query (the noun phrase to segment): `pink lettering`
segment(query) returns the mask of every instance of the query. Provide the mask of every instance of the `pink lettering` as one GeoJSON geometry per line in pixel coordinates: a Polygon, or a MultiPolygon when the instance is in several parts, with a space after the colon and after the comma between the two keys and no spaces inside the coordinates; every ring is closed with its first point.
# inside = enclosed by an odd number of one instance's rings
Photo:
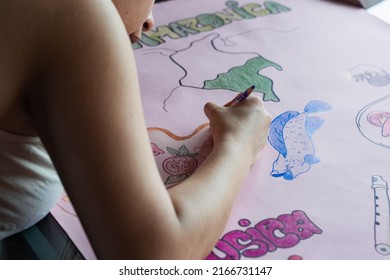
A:
{"type": "Polygon", "coordinates": [[[268,251],[268,247],[266,243],[260,240],[253,240],[252,238],[253,236],[245,232],[238,230],[234,230],[224,235],[222,239],[227,242],[231,244],[234,248],[240,251],[244,250],[242,254],[248,257],[259,257],[266,254],[268,251]]]}
{"type": "Polygon", "coordinates": [[[276,247],[271,243],[259,232],[254,228],[250,228],[245,231],[252,236],[252,243],[251,241],[248,245],[249,248],[249,245],[256,245],[258,249],[247,249],[242,252],[242,255],[246,257],[250,257],[254,258],[256,257],[260,257],[264,255],[268,252],[276,250],[276,247]]]}
{"type": "Polygon", "coordinates": [[[280,215],[277,219],[284,223],[285,227],[282,231],[283,233],[287,234],[291,233],[299,236],[299,239],[305,239],[309,238],[315,234],[321,234],[322,230],[318,228],[315,224],[311,222],[304,212],[299,210],[296,210],[291,213],[293,214],[288,214],[280,215]]]}
{"type": "Polygon", "coordinates": [[[282,231],[286,226],[281,222],[276,219],[266,219],[266,220],[259,222],[255,227],[269,240],[276,246],[282,248],[287,248],[295,246],[300,240],[298,236],[292,233],[288,233],[286,234],[282,231]]]}
{"type": "MultiPolygon", "coordinates": [[[[244,231],[240,230],[233,230],[227,233],[219,240],[214,249],[207,258],[209,260],[238,260],[243,256],[249,258],[257,258],[263,256],[268,252],[272,252],[279,248],[289,248],[297,245],[300,241],[311,237],[315,234],[321,234],[322,230],[315,225],[307,216],[304,211],[296,210],[289,214],[285,214],[278,216],[276,220],[272,218],[263,220],[258,223],[253,227],[248,228],[244,231]]],[[[252,223],[246,219],[242,219],[237,223],[243,227],[247,227],[252,223]]]]}
{"type": "Polygon", "coordinates": [[[224,257],[220,257],[213,251],[210,253],[206,259],[209,260],[239,260],[240,258],[240,252],[230,245],[230,244],[223,240],[219,240],[216,245],[215,247],[216,251],[220,251],[221,252],[225,255],[224,257]]]}

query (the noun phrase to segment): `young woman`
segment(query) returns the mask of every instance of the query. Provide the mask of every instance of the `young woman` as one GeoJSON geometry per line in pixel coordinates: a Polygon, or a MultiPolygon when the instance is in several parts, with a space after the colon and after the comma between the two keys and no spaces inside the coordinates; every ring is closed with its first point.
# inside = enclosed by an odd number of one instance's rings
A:
{"type": "Polygon", "coordinates": [[[154,0],[98,0],[90,1],[68,0],[2,0],[0,6],[0,239],[22,230],[46,215],[57,200],[63,186],[69,195],[98,257],[105,259],[135,258],[172,259],[204,258],[212,249],[221,234],[243,180],[264,146],[271,118],[258,98],[253,97],[228,108],[210,103],[206,104],[204,110],[209,119],[214,148],[209,157],[193,175],[181,184],[167,190],[161,179],[153,157],[143,116],[136,68],[130,41],[135,42],[142,32],[154,26],[151,12],[154,0]],[[142,160],[132,152],[135,146],[142,160]]]}

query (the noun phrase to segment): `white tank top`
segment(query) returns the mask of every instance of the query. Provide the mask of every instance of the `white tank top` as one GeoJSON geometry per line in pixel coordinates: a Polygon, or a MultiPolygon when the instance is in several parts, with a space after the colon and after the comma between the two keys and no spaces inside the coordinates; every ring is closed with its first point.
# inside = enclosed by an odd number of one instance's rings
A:
{"type": "Polygon", "coordinates": [[[46,151],[39,137],[28,137],[11,134],[0,130],[0,240],[8,236],[23,230],[33,225],[46,216],[57,201],[63,190],[61,182],[49,156],[46,151]]]}

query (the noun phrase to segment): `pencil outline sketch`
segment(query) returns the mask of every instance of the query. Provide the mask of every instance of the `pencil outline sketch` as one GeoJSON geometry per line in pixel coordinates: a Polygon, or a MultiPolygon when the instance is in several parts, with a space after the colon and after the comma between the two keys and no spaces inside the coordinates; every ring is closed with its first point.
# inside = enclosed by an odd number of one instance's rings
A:
{"type": "Polygon", "coordinates": [[[78,216],[68,195],[64,192],[59,200],[56,204],[57,207],[63,211],[63,212],[75,217],[79,217],[78,216]]]}
{"type": "Polygon", "coordinates": [[[381,176],[377,175],[373,175],[371,179],[372,184],[371,187],[374,192],[374,203],[375,207],[374,224],[374,239],[375,249],[379,254],[384,255],[390,255],[390,202],[388,190],[389,191],[388,182],[384,180],[381,176]]]}
{"type": "Polygon", "coordinates": [[[381,87],[390,84],[390,75],[383,69],[374,65],[366,64],[361,64],[347,70],[346,77],[353,80],[358,83],[361,82],[368,82],[369,85],[376,87],[381,87]]]}
{"type": "MultiPolygon", "coordinates": [[[[247,34],[260,31],[269,31],[283,33],[288,33],[293,32],[300,28],[296,27],[288,30],[280,30],[269,28],[262,28],[249,30],[222,38],[220,34],[214,32],[197,39],[190,42],[188,46],[179,50],[175,50],[164,48],[153,49],[144,51],[142,55],[152,55],[156,54],[168,57],[169,59],[183,71],[183,75],[179,78],[177,87],[173,88],[163,102],[163,110],[168,112],[167,105],[172,96],[176,93],[179,88],[184,87],[206,90],[225,89],[231,91],[235,94],[246,89],[250,85],[255,85],[256,89],[255,91],[263,95],[262,97],[263,101],[268,101],[279,102],[280,100],[273,88],[273,80],[266,76],[260,74],[260,70],[271,67],[279,71],[283,71],[281,66],[265,58],[257,52],[232,52],[224,50],[217,46],[217,43],[223,44],[226,47],[231,47],[237,44],[232,38],[236,39],[247,34]],[[243,64],[234,66],[224,72],[219,73],[216,77],[210,77],[204,81],[202,85],[195,86],[187,84],[183,82],[188,75],[188,71],[185,66],[176,59],[175,56],[192,48],[197,44],[210,38],[210,44],[212,49],[220,53],[231,55],[251,55],[252,57],[243,64]]],[[[206,66],[210,63],[208,60],[206,66]]]]}
{"type": "Polygon", "coordinates": [[[161,164],[157,163],[160,173],[163,172],[162,177],[167,177],[163,180],[166,187],[171,187],[183,181],[192,175],[207,157],[211,151],[213,147],[211,139],[208,135],[206,129],[209,129],[209,123],[205,123],[200,125],[190,134],[182,136],[177,135],[164,128],[156,127],[149,127],[148,130],[150,138],[153,139],[151,146],[155,159],[161,158],[161,164]],[[158,144],[155,138],[151,136],[152,131],[164,134],[177,143],[176,147],[170,144],[168,147],[164,142],[165,149],[162,147],[164,143],[158,144]],[[186,142],[200,134],[201,132],[206,133],[206,137],[205,141],[195,144],[191,149],[187,146],[186,142]]]}
{"type": "Polygon", "coordinates": [[[390,95],[381,98],[370,103],[361,109],[356,116],[355,121],[358,129],[361,135],[368,140],[373,143],[387,149],[390,149],[390,137],[388,137],[390,132],[390,122],[389,118],[390,104],[390,95]]]}

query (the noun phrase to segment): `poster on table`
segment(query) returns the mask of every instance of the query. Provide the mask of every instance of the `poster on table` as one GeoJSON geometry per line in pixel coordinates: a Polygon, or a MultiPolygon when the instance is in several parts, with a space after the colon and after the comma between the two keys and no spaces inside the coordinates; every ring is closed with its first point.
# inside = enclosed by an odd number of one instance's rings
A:
{"type": "MultiPolygon", "coordinates": [[[[250,86],[255,86],[253,94],[262,99],[273,117],[267,144],[261,157],[252,168],[243,185],[223,233],[208,259],[390,259],[390,204],[389,200],[390,164],[390,62],[387,58],[390,47],[390,26],[359,8],[336,2],[323,0],[287,0],[267,1],[247,0],[227,1],[223,0],[205,1],[172,0],[154,5],[155,27],[144,34],[134,49],[139,75],[142,98],[152,151],[166,187],[173,187],[192,175],[207,157],[212,149],[207,117],[203,113],[203,105],[210,101],[223,104],[250,86]]],[[[89,260],[95,257],[69,200],[65,194],[52,212],[85,256],[89,260]]]]}

